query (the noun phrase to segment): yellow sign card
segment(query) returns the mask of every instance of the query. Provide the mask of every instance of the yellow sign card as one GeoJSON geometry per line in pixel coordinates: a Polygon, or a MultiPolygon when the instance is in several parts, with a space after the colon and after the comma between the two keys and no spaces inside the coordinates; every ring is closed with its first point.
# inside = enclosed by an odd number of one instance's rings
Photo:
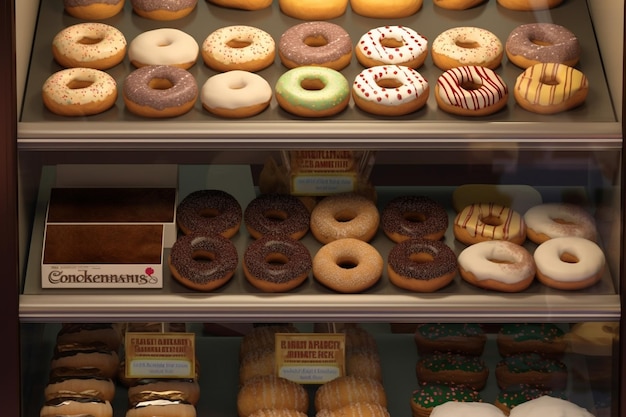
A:
{"type": "Polygon", "coordinates": [[[127,332],[125,336],[125,374],[127,378],[195,378],[196,374],[195,365],[195,334],[178,332],[168,333],[146,332],[127,332]]]}
{"type": "Polygon", "coordinates": [[[276,347],[275,351],[276,375],[302,384],[322,384],[345,374],[345,333],[279,333],[275,335],[276,347]]]}

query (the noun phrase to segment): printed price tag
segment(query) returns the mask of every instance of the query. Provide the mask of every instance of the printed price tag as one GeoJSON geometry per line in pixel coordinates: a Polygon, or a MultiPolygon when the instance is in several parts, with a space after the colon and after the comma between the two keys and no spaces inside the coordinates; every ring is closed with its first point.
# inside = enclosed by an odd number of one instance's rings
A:
{"type": "Polygon", "coordinates": [[[345,374],[345,334],[341,333],[277,333],[275,337],[276,347],[275,351],[276,375],[302,384],[322,384],[345,374]]]}
{"type": "Polygon", "coordinates": [[[195,334],[178,332],[168,333],[146,332],[127,332],[125,336],[125,374],[127,378],[195,378],[196,374],[195,367],[195,334]]]}

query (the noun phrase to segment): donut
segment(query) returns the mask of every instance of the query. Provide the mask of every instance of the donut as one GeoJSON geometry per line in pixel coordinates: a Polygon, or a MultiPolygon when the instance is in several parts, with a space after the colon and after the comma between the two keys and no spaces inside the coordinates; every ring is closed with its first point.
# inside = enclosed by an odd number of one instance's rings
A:
{"type": "Polygon", "coordinates": [[[146,395],[161,396],[165,396],[176,393],[178,399],[195,406],[198,402],[200,398],[200,388],[197,380],[190,378],[186,379],[172,378],[148,378],[136,380],[133,385],[128,388],[128,397],[130,404],[135,404],[145,399],[146,395]]]}
{"type": "Polygon", "coordinates": [[[353,238],[342,238],[326,244],[320,248],[313,258],[312,268],[315,279],[325,286],[337,292],[344,293],[358,293],[368,289],[378,282],[381,276],[383,267],[383,259],[376,249],[369,244],[361,240],[353,238]]]}
{"type": "Polygon", "coordinates": [[[192,36],[178,29],[172,28],[160,28],[141,33],[130,42],[128,50],[128,57],[131,63],[136,67],[141,67],[151,65],[169,65],[179,67],[184,69],[188,69],[194,65],[199,55],[199,48],[198,44],[192,36]]]}
{"type": "Polygon", "coordinates": [[[483,353],[487,338],[485,333],[480,325],[473,323],[432,323],[430,324],[422,324],[417,327],[414,334],[414,338],[418,354],[423,355],[439,352],[450,352],[459,353],[467,355],[480,355],[483,353]]]}
{"type": "Polygon", "coordinates": [[[119,357],[117,352],[96,346],[77,346],[67,350],[56,350],[50,364],[51,374],[56,376],[79,375],[86,375],[86,374],[108,378],[113,378],[117,374],[119,363],[119,357]],[[61,370],[58,374],[55,370],[61,370]]]}
{"type": "Polygon", "coordinates": [[[291,69],[281,75],[275,86],[275,96],[281,108],[289,113],[303,117],[325,117],[334,115],[345,109],[349,103],[350,93],[348,82],[340,72],[332,69],[318,66],[304,66],[291,69]]]}
{"type": "Polygon", "coordinates": [[[368,402],[355,402],[333,410],[323,409],[316,413],[316,417],[390,417],[390,413],[386,407],[376,403],[368,402]]]}
{"type": "Polygon", "coordinates": [[[145,399],[135,404],[131,404],[130,408],[126,412],[125,417],[151,417],[155,416],[164,417],[196,417],[196,410],[195,406],[191,404],[174,397],[172,398],[167,397],[172,395],[164,394],[166,395],[155,395],[149,396],[145,399]]]}
{"type": "Polygon", "coordinates": [[[98,345],[103,346],[112,351],[117,351],[120,347],[122,340],[122,330],[117,326],[111,323],[63,323],[61,328],[57,334],[56,339],[56,346],[60,347],[82,345],[98,345]]]}
{"type": "Polygon", "coordinates": [[[42,96],[45,107],[53,113],[63,116],[87,116],[102,113],[113,106],[117,98],[117,84],[114,78],[104,71],[87,68],[70,68],[56,72],[46,79],[42,87],[42,96]]]}
{"type": "Polygon", "coordinates": [[[156,118],[166,118],[179,116],[188,112],[192,109],[198,96],[198,86],[192,74],[182,68],[166,65],[151,65],[135,69],[126,77],[123,87],[123,97],[126,107],[130,112],[143,117],[156,118]]]}
{"type": "Polygon", "coordinates": [[[485,387],[489,373],[489,369],[483,359],[479,356],[464,355],[456,353],[445,352],[431,354],[420,357],[416,365],[416,375],[419,383],[431,383],[458,384],[469,387],[480,392],[485,387]]]}
{"type": "Polygon", "coordinates": [[[241,387],[249,380],[258,376],[271,375],[275,374],[276,364],[275,357],[276,355],[275,350],[272,346],[268,348],[260,349],[256,349],[250,352],[240,359],[239,366],[239,383],[241,387]]]}
{"type": "Polygon", "coordinates": [[[550,287],[563,290],[575,290],[589,287],[600,281],[604,272],[606,260],[603,251],[595,242],[579,237],[559,237],[550,239],[539,245],[533,254],[537,271],[536,275],[539,281],[550,287]]]}
{"type": "Polygon", "coordinates": [[[589,88],[589,82],[584,73],[574,68],[563,64],[553,63],[545,63],[532,65],[517,77],[514,88],[514,96],[518,105],[528,111],[543,114],[553,114],[569,110],[583,104],[587,96],[589,88]]]}
{"type": "Polygon", "coordinates": [[[350,0],[350,5],[353,12],[359,15],[366,17],[382,19],[393,19],[411,16],[421,9],[423,0],[393,0],[392,2],[381,0],[350,0]]]}
{"type": "Polygon", "coordinates": [[[205,234],[201,232],[194,232],[179,237],[172,246],[168,261],[168,265],[173,278],[186,287],[199,291],[212,291],[226,284],[233,276],[238,264],[238,255],[235,247],[229,239],[219,234],[205,234]]]}
{"type": "Polygon", "coordinates": [[[486,402],[478,401],[450,401],[443,404],[440,404],[433,408],[431,415],[433,417],[445,417],[468,416],[495,417],[503,417],[505,416],[501,410],[494,405],[486,402]]]}
{"type": "Polygon", "coordinates": [[[491,240],[503,240],[518,244],[522,244],[526,238],[526,225],[521,215],[514,210],[502,205],[491,203],[476,203],[466,206],[455,218],[453,228],[455,238],[466,245],[471,245],[479,242],[491,240]]]}
{"type": "Polygon", "coordinates": [[[108,401],[99,399],[94,397],[87,396],[85,397],[57,397],[46,401],[41,408],[39,416],[44,417],[71,416],[80,416],[111,417],[113,416],[112,404],[108,401]]]}
{"type": "Polygon", "coordinates": [[[336,378],[321,385],[315,392],[314,399],[314,403],[316,411],[327,410],[334,410],[343,407],[352,403],[371,403],[378,404],[384,407],[387,407],[387,398],[385,390],[381,382],[376,379],[345,375],[336,378]]]}
{"type": "Polygon", "coordinates": [[[121,12],[125,4],[125,0],[64,0],[64,10],[70,15],[76,18],[86,20],[98,20],[107,19],[116,15],[121,12]]]}
{"type": "Polygon", "coordinates": [[[532,352],[543,355],[557,358],[563,356],[567,348],[567,344],[564,331],[556,325],[551,323],[509,323],[501,326],[496,336],[496,341],[499,352],[501,356],[506,356],[519,353],[532,352]]]}
{"type": "Polygon", "coordinates": [[[163,21],[177,20],[189,15],[196,7],[198,0],[131,0],[132,7],[135,13],[140,16],[149,19],[163,21]]]}
{"type": "MultiPolygon", "coordinates": [[[[479,391],[466,386],[454,384],[425,383],[421,385],[411,393],[410,402],[411,411],[413,417],[430,417],[435,408],[443,404],[470,402],[472,403],[482,401],[482,398],[479,391]]],[[[453,417],[459,414],[452,414],[453,417]]],[[[484,415],[479,413],[475,415],[484,415]]]]}
{"type": "Polygon", "coordinates": [[[405,115],[417,111],[425,105],[429,95],[429,85],[425,78],[413,68],[393,65],[385,65],[366,68],[357,75],[353,84],[352,95],[356,106],[362,110],[373,114],[389,116],[396,116],[405,115]]]}
{"type": "Polygon", "coordinates": [[[462,66],[445,71],[438,79],[435,89],[435,96],[438,107],[449,113],[462,116],[471,116],[478,117],[493,114],[506,106],[508,98],[508,87],[502,78],[491,69],[479,66],[462,66]]]}
{"type": "Polygon", "coordinates": [[[262,409],[277,409],[285,408],[295,410],[304,413],[308,412],[309,402],[308,394],[303,386],[293,381],[273,375],[264,375],[248,380],[246,384],[241,387],[237,394],[237,412],[239,417],[248,417],[253,413],[262,409]]]}
{"type": "Polygon", "coordinates": [[[451,28],[439,34],[432,42],[431,54],[433,62],[437,67],[444,71],[454,68],[464,66],[480,66],[495,69],[500,65],[504,52],[503,45],[497,36],[488,30],[477,27],[469,27],[468,26],[451,28]]]}
{"type": "Polygon", "coordinates": [[[401,288],[416,292],[433,292],[451,283],[457,273],[457,259],[453,251],[444,242],[415,238],[405,240],[394,246],[389,253],[387,260],[387,269],[390,281],[395,285],[401,288]]]}
{"type": "Polygon", "coordinates": [[[526,352],[503,357],[496,365],[494,374],[499,388],[504,389],[512,385],[526,384],[535,386],[543,389],[562,390],[567,387],[568,379],[568,370],[566,364],[558,359],[545,356],[532,352],[526,352]]]}
{"type": "Polygon", "coordinates": [[[494,405],[503,411],[508,416],[513,408],[525,402],[544,395],[547,395],[552,391],[543,389],[527,384],[518,384],[514,385],[511,385],[499,391],[494,401],[494,405]]]}
{"type": "Polygon", "coordinates": [[[524,220],[527,226],[527,237],[535,243],[540,244],[551,238],[558,237],[576,236],[591,240],[596,242],[597,236],[597,230],[595,221],[592,215],[582,207],[574,204],[564,203],[546,203],[534,206],[527,210],[524,216],[524,220]]]}
{"type": "Polygon", "coordinates": [[[365,349],[359,350],[353,349],[346,353],[345,360],[346,375],[375,379],[382,382],[382,366],[380,358],[377,352],[365,349]]]}
{"type": "Polygon", "coordinates": [[[431,240],[439,240],[443,238],[449,224],[448,215],[442,204],[429,197],[423,196],[400,196],[394,198],[388,202],[382,210],[381,219],[381,225],[384,232],[391,240],[397,243],[407,239],[416,238],[431,240]]]}
{"type": "Polygon", "coordinates": [[[550,395],[543,395],[520,404],[511,411],[511,417],[529,417],[539,415],[543,413],[558,414],[569,417],[594,417],[594,415],[585,408],[571,401],[550,395]]]}
{"type": "Polygon", "coordinates": [[[520,25],[511,31],[505,43],[505,52],[509,60],[514,64],[523,69],[539,63],[558,63],[574,67],[578,63],[581,53],[581,47],[577,36],[568,29],[560,25],[552,23],[530,23],[520,25]]]}
{"type": "Polygon", "coordinates": [[[179,204],[177,208],[176,221],[179,228],[185,235],[195,231],[210,234],[220,234],[227,238],[233,237],[238,231],[243,217],[241,206],[234,196],[224,191],[212,189],[194,191],[187,195],[179,204]]]}
{"type": "Polygon", "coordinates": [[[272,4],[272,0],[207,0],[211,3],[222,7],[236,9],[247,10],[251,11],[264,9],[270,7],[272,4]]]}
{"type": "Polygon", "coordinates": [[[353,238],[369,242],[376,234],[380,220],[379,212],[373,201],[361,195],[353,193],[340,193],[324,197],[312,210],[310,226],[312,233],[317,240],[325,244],[341,238],[353,238]]]}
{"type": "Polygon", "coordinates": [[[359,62],[366,67],[371,67],[383,65],[395,65],[411,67],[416,69],[422,66],[428,54],[428,39],[409,27],[398,25],[388,25],[375,28],[362,35],[357,44],[355,50],[355,54],[359,62]]]}
{"type": "Polygon", "coordinates": [[[532,284],[535,276],[535,265],[532,255],[523,247],[517,244],[503,240],[489,240],[479,242],[465,248],[458,256],[459,272],[464,280],[475,286],[486,289],[504,292],[519,292],[524,290],[532,284]]]}
{"type": "Polygon", "coordinates": [[[248,281],[256,288],[264,292],[287,292],[299,286],[307,279],[312,267],[312,262],[310,254],[306,246],[297,240],[278,234],[268,234],[251,243],[247,248],[243,257],[243,270],[248,281]]]}
{"type": "Polygon", "coordinates": [[[271,86],[264,78],[257,74],[251,72],[239,70],[232,70],[209,77],[202,87],[200,92],[203,108],[209,112],[221,117],[234,119],[251,117],[262,112],[269,106],[273,93],[271,86]]]}
{"type": "Polygon", "coordinates": [[[282,33],[278,45],[278,54],[284,66],[291,69],[302,66],[312,65],[325,67],[334,69],[338,71],[346,67],[350,62],[352,55],[352,42],[350,36],[346,30],[337,24],[321,21],[309,21],[292,26],[282,33]]]}
{"type": "Polygon", "coordinates": [[[269,193],[259,195],[248,204],[244,212],[243,217],[246,228],[251,236],[255,239],[258,239],[269,234],[286,236],[292,239],[301,239],[308,232],[310,221],[310,214],[308,209],[300,199],[292,195],[288,194],[269,193]]]}
{"type": "Polygon", "coordinates": [[[300,411],[284,408],[272,408],[270,409],[261,409],[256,411],[249,415],[249,417],[307,417],[307,414],[300,411]]]}
{"type": "Polygon", "coordinates": [[[271,65],[275,57],[275,42],[270,34],[258,28],[244,25],[234,25],[220,28],[214,31],[205,38],[201,48],[201,54],[206,65],[213,70],[220,71],[240,70],[254,72],[259,71],[271,65]]]}
{"type": "Polygon", "coordinates": [[[347,326],[340,331],[340,332],[345,334],[345,345],[346,353],[349,354],[356,351],[367,351],[375,353],[378,355],[378,348],[376,340],[369,331],[361,327],[353,325],[347,326]]]}
{"type": "Polygon", "coordinates": [[[240,361],[252,352],[257,351],[263,351],[268,349],[273,350],[275,349],[275,333],[299,333],[298,329],[292,325],[284,324],[273,324],[271,325],[267,325],[255,327],[248,333],[245,334],[242,338],[239,351],[239,355],[240,361]]]}
{"type": "Polygon", "coordinates": [[[88,375],[77,375],[75,376],[62,376],[50,378],[44,390],[44,396],[46,401],[59,397],[68,396],[74,397],[83,396],[91,396],[104,401],[112,401],[115,395],[115,384],[111,378],[88,375]]]}
{"type": "Polygon", "coordinates": [[[302,20],[330,20],[341,16],[345,13],[348,4],[348,0],[343,0],[325,1],[321,2],[316,0],[280,0],[278,1],[281,12],[288,16],[302,20]]]}
{"type": "Polygon", "coordinates": [[[523,11],[542,10],[551,9],[560,5],[564,0],[497,0],[497,3],[501,6],[507,9],[514,10],[523,11]]]}
{"type": "Polygon", "coordinates": [[[464,10],[472,8],[488,0],[433,0],[433,4],[437,6],[445,9],[454,10],[464,10]]]}
{"type": "Polygon", "coordinates": [[[55,35],[52,42],[53,57],[59,65],[68,68],[81,67],[102,70],[112,68],[123,60],[126,53],[126,40],[122,32],[112,26],[101,23],[79,23],[65,28],[55,35]]]}

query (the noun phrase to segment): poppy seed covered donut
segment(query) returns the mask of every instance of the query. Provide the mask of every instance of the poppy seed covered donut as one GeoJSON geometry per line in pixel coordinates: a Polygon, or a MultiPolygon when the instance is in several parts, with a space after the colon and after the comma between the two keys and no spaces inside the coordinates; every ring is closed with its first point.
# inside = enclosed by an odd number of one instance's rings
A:
{"type": "Polygon", "coordinates": [[[240,205],[234,197],[225,191],[212,189],[195,191],[186,196],[179,204],[177,210],[177,224],[183,233],[188,234],[195,231],[213,234],[220,234],[228,238],[232,237],[238,232],[242,217],[242,210],[240,205]]]}
{"type": "Polygon", "coordinates": [[[401,196],[393,199],[386,205],[382,212],[381,219],[381,225],[386,235],[395,242],[400,242],[407,239],[414,238],[421,238],[431,240],[438,240],[442,238],[447,230],[449,221],[447,213],[443,205],[428,197],[424,196],[401,196]]]}
{"type": "Polygon", "coordinates": [[[256,239],[269,234],[275,234],[287,236],[293,239],[300,239],[306,234],[309,228],[310,220],[310,215],[309,211],[303,202],[298,198],[289,194],[261,194],[249,203],[244,212],[244,221],[247,229],[252,237],[256,239]]]}

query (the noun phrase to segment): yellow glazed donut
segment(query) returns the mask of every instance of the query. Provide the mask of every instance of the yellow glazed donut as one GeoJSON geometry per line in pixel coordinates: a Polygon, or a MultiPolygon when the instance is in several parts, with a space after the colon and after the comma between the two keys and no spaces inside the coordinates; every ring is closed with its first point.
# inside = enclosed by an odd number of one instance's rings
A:
{"type": "Polygon", "coordinates": [[[70,15],[77,18],[87,20],[96,20],[107,19],[116,15],[123,9],[126,0],[64,0],[64,7],[66,12],[70,15]]]}
{"type": "Polygon", "coordinates": [[[323,245],[313,258],[313,274],[316,280],[332,290],[342,293],[356,293],[366,290],[378,282],[382,274],[383,266],[383,258],[374,247],[367,243],[358,239],[350,238],[342,238],[323,245]]]}
{"type": "Polygon", "coordinates": [[[403,26],[382,26],[370,30],[362,36],[356,46],[355,51],[357,59],[363,66],[368,67],[383,65],[399,65],[406,66],[417,69],[423,65],[428,53],[428,40],[413,29],[403,26]]]}
{"type": "Polygon", "coordinates": [[[455,67],[475,65],[495,69],[500,65],[503,56],[504,50],[502,43],[496,35],[489,31],[478,27],[456,27],[447,30],[438,35],[433,41],[431,53],[433,62],[436,66],[444,71],[455,67]]]}
{"type": "Polygon", "coordinates": [[[202,45],[202,56],[206,65],[217,71],[241,70],[255,72],[265,68],[273,63],[275,56],[275,43],[271,35],[260,29],[250,26],[237,25],[220,28],[214,31],[205,39],[202,45]]]}
{"type": "Polygon", "coordinates": [[[583,104],[586,99],[589,88],[588,80],[584,73],[574,68],[563,64],[551,63],[536,64],[528,68],[518,76],[513,90],[515,99],[518,105],[528,111],[543,114],[552,114],[566,111],[583,104]]]}
{"type": "Polygon", "coordinates": [[[196,7],[198,0],[130,0],[135,13],[140,16],[149,19],[163,21],[167,21],[180,19],[190,14],[196,7]]]}
{"type": "Polygon", "coordinates": [[[101,113],[114,105],[117,97],[117,85],[113,77],[103,71],[86,68],[70,68],[55,73],[46,80],[42,88],[43,103],[51,112],[64,116],[86,116],[101,113]]]}
{"type": "Polygon", "coordinates": [[[150,65],[170,65],[182,68],[187,69],[194,65],[198,57],[199,51],[199,46],[192,36],[178,29],[172,28],[161,28],[144,32],[133,39],[130,43],[128,50],[128,56],[131,63],[136,67],[140,67],[150,65]]]}
{"type": "Polygon", "coordinates": [[[258,10],[266,8],[272,6],[272,0],[209,0],[209,2],[223,7],[236,9],[249,10],[258,10]]]}
{"type": "Polygon", "coordinates": [[[113,67],[122,61],[126,53],[126,40],[122,32],[112,26],[101,23],[81,23],[67,27],[55,35],[52,42],[52,50],[54,58],[60,65],[67,68],[78,67],[91,68],[103,70],[113,67]]]}
{"type": "Polygon", "coordinates": [[[561,4],[563,0],[497,0],[499,5],[508,9],[515,10],[525,11],[550,9],[555,7],[561,4]]]}
{"type": "Polygon", "coordinates": [[[445,9],[456,10],[465,10],[476,6],[480,4],[485,2],[487,0],[433,0],[433,4],[437,6],[445,9]]]}
{"type": "Polygon", "coordinates": [[[376,205],[369,199],[361,195],[350,193],[342,193],[340,194],[330,195],[321,200],[314,208],[311,214],[311,222],[310,229],[316,239],[322,243],[328,243],[341,238],[353,238],[365,241],[371,240],[376,234],[380,220],[380,216],[376,205]]]}
{"type": "Polygon", "coordinates": [[[406,17],[413,15],[422,7],[423,0],[350,0],[350,6],[355,13],[365,17],[384,19],[392,19],[406,17]]]}
{"type": "Polygon", "coordinates": [[[238,70],[234,70],[214,75],[207,80],[201,90],[201,100],[204,108],[211,113],[225,118],[241,118],[250,117],[259,113],[266,109],[269,105],[273,92],[271,87],[265,79],[255,73],[238,70]]]}
{"type": "Polygon", "coordinates": [[[455,217],[453,230],[456,239],[468,245],[484,241],[493,240],[503,240],[510,241],[517,244],[522,244],[526,238],[526,225],[521,215],[508,207],[492,203],[475,203],[467,206],[455,217]]]}
{"type": "Polygon", "coordinates": [[[297,19],[304,20],[327,20],[336,18],[341,16],[345,13],[348,4],[348,0],[319,1],[320,0],[279,0],[279,7],[284,14],[297,19]]]}

